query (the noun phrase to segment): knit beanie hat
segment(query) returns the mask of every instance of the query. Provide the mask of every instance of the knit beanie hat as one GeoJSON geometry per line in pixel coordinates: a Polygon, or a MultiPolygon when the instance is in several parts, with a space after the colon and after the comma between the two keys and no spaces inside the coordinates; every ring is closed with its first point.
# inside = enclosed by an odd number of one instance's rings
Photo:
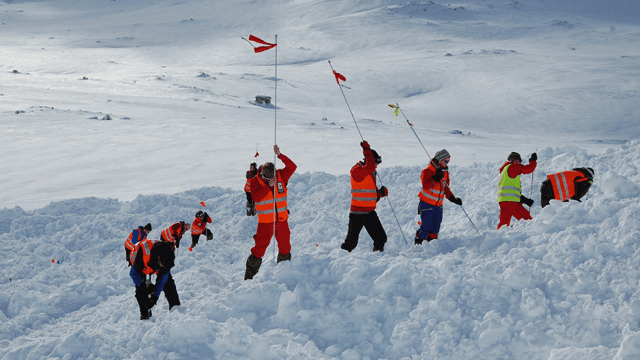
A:
{"type": "Polygon", "coordinates": [[[445,159],[450,157],[450,156],[449,152],[445,149],[441,149],[443,150],[438,151],[433,158],[436,162],[438,162],[445,159]]]}
{"type": "Polygon", "coordinates": [[[143,230],[146,230],[150,232],[152,229],[152,225],[149,223],[148,223],[144,226],[143,230]]]}
{"type": "Polygon", "coordinates": [[[511,162],[511,161],[518,160],[522,162],[522,159],[519,153],[515,152],[511,152],[513,153],[510,153],[507,160],[511,162]]]}
{"type": "Polygon", "coordinates": [[[174,267],[175,261],[175,254],[172,249],[172,244],[165,242],[160,242],[154,244],[151,250],[151,258],[150,263],[151,267],[155,270],[159,270],[159,262],[161,262],[164,268],[168,270],[174,267]]]}

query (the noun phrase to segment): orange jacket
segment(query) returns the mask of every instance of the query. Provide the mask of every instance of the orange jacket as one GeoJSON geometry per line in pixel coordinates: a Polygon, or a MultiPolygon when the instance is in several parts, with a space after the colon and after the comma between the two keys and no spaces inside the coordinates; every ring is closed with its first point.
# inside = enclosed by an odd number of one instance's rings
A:
{"type": "Polygon", "coordinates": [[[137,255],[138,251],[143,251],[143,258],[142,256],[144,267],[142,270],[144,274],[149,275],[157,273],[157,271],[153,270],[149,265],[151,250],[155,244],[161,242],[160,240],[154,240],[148,239],[142,241],[137,244],[130,257],[130,262],[133,264],[137,255]]]}
{"type": "MultiPolygon", "coordinates": [[[[274,222],[274,213],[277,208],[277,221],[284,221],[288,219],[288,215],[287,192],[288,194],[287,183],[282,179],[281,170],[276,170],[277,182],[275,189],[275,210],[274,207],[274,191],[267,192],[265,197],[255,203],[255,207],[259,223],[270,223],[274,222]]],[[[256,178],[261,187],[270,187],[260,176],[256,176],[256,178]]]]}
{"type": "Polygon", "coordinates": [[[581,172],[577,171],[565,171],[557,173],[548,175],[548,177],[552,185],[554,193],[554,198],[557,200],[563,201],[567,200],[571,198],[575,195],[575,180],[578,179],[578,181],[584,181],[588,180],[581,172]]]}
{"type": "Polygon", "coordinates": [[[442,206],[444,199],[454,195],[449,188],[450,182],[448,168],[441,169],[444,173],[443,178],[439,181],[432,180],[436,172],[436,168],[432,161],[421,173],[421,178],[422,188],[418,195],[421,201],[436,206],[442,206]]]}
{"type": "Polygon", "coordinates": [[[212,223],[212,221],[211,217],[207,216],[206,222],[201,220],[200,219],[196,217],[193,222],[191,228],[191,234],[194,235],[199,235],[203,233],[206,228],[207,223],[212,223]]]}
{"type": "Polygon", "coordinates": [[[146,234],[142,231],[144,230],[142,226],[137,227],[139,228],[133,230],[126,241],[124,243],[125,248],[129,250],[129,251],[133,251],[137,243],[141,241],[146,239],[147,234],[146,234]]]}
{"type": "Polygon", "coordinates": [[[184,225],[184,222],[179,222],[173,224],[164,230],[162,231],[161,236],[162,239],[167,242],[175,243],[180,240],[181,240],[182,236],[182,229],[184,225]]]}

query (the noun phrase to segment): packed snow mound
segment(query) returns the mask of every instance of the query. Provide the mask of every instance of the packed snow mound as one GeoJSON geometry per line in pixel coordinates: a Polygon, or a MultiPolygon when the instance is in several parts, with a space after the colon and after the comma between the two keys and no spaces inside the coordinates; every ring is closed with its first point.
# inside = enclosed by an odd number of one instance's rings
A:
{"type": "MultiPolygon", "coordinates": [[[[244,192],[210,187],[172,195],[140,196],[131,202],[94,198],[66,200],[30,212],[17,208],[0,210],[1,240],[5,252],[0,297],[0,359],[53,358],[151,359],[160,358],[365,359],[386,358],[497,359],[629,359],[638,357],[640,307],[638,237],[640,233],[640,141],[593,156],[573,147],[540,149],[534,178],[532,221],[515,223],[512,228],[496,230],[499,210],[495,199],[500,162],[450,168],[452,187],[482,235],[478,234],[460,208],[446,202],[440,239],[417,247],[411,243],[417,226],[417,196],[421,167],[379,167],[380,179],[390,190],[389,202],[382,200],[377,209],[389,237],[384,253],[371,253],[371,238],[363,230],[358,247],[351,254],[339,249],[347,230],[349,201],[349,177],[315,173],[294,174],[289,183],[293,260],[276,265],[270,248],[254,281],[243,281],[245,261],[253,242],[256,218],[244,216],[244,192]],[[123,242],[133,228],[151,221],[153,229],[148,238],[158,238],[161,231],[175,221],[191,221],[202,200],[213,220],[214,241],[202,241],[190,253],[188,234],[180,247],[173,272],[182,303],[178,311],[169,312],[162,297],[149,322],[140,321],[133,287],[124,258],[123,242]],[[595,170],[594,184],[583,202],[555,202],[541,210],[537,190],[547,174],[587,165],[595,170]],[[402,235],[389,205],[393,206],[402,230],[402,235]]],[[[525,194],[530,180],[522,176],[525,194]]]]}

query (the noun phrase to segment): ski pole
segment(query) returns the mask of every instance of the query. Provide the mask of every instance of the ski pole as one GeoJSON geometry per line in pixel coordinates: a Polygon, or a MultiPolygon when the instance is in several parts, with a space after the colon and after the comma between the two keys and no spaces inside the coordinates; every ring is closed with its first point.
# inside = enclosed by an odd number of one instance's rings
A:
{"type": "MultiPolygon", "coordinates": [[[[413,124],[411,124],[399,105],[397,102],[395,106],[390,104],[389,103],[389,107],[394,108],[395,108],[401,112],[409,125],[428,156],[431,163],[432,159],[419,137],[413,128],[413,124]]],[[[465,214],[468,218],[472,225],[478,233],[479,235],[483,235],[481,233],[475,225],[467,213],[464,209],[462,205],[460,205],[461,208],[465,214]]],[[[455,195],[450,187],[446,181],[444,181],[445,186],[450,190],[454,197],[455,197],[455,195]]],[[[397,117],[397,112],[396,115],[397,117]]]]}
{"type": "MultiPolygon", "coordinates": [[[[362,141],[364,141],[364,139],[352,111],[347,99],[341,87],[345,86],[340,84],[338,79],[345,79],[342,75],[336,72],[332,65],[330,60],[328,60],[330,66],[333,72],[336,77],[336,81],[339,87],[345,101],[347,105],[352,118],[356,126],[358,132],[362,141]]],[[[397,217],[394,209],[387,195],[387,200],[401,232],[405,244],[408,244],[397,217]]],[[[385,186],[384,185],[381,178],[376,171],[376,176],[379,181],[381,186],[385,186]]]]}

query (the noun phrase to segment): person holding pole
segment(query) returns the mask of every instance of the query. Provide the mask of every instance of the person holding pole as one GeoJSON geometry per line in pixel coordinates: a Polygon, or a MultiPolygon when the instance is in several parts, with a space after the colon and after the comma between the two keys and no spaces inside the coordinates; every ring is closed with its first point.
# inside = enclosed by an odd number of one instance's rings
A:
{"type": "Polygon", "coordinates": [[[505,225],[509,226],[511,218],[514,217],[518,220],[524,219],[531,220],[532,218],[529,212],[522,206],[522,202],[530,207],[533,205],[533,200],[522,195],[522,189],[520,175],[532,173],[535,169],[537,165],[537,154],[533,153],[530,158],[528,165],[521,165],[522,160],[520,154],[516,152],[512,152],[500,169],[501,175],[501,179],[499,183],[498,200],[500,208],[499,222],[497,229],[505,225]]]}
{"type": "Polygon", "coordinates": [[[277,257],[277,262],[291,260],[290,230],[288,223],[289,211],[287,205],[287,189],[288,181],[297,168],[296,164],[291,161],[288,157],[281,153],[278,146],[274,144],[274,152],[286,167],[276,171],[274,163],[268,162],[258,168],[259,176],[255,176],[250,182],[251,194],[255,204],[258,221],[256,233],[253,237],[255,245],[251,250],[251,254],[248,258],[246,264],[245,280],[252,279],[257,273],[262,263],[262,259],[274,233],[278,246],[279,253],[277,257]]]}
{"type": "Polygon", "coordinates": [[[454,195],[449,187],[450,181],[448,170],[448,164],[450,160],[450,154],[445,148],[436,153],[426,168],[422,171],[421,176],[422,188],[418,195],[420,202],[418,208],[418,212],[420,216],[420,227],[416,232],[414,243],[416,245],[421,245],[425,239],[428,242],[437,238],[442,220],[442,205],[445,198],[461,207],[463,201],[454,195]]]}
{"type": "Polygon", "coordinates": [[[388,196],[388,191],[386,187],[377,188],[376,181],[376,168],[382,162],[381,158],[375,150],[371,149],[368,141],[362,141],[360,145],[363,147],[364,162],[361,161],[353,166],[350,172],[351,178],[351,204],[349,218],[348,232],[345,240],[341,248],[350,252],[355,249],[358,243],[359,235],[364,226],[373,241],[373,251],[384,252],[384,247],[387,240],[387,236],[383,227],[375,210],[378,202],[382,197],[388,196]]]}

